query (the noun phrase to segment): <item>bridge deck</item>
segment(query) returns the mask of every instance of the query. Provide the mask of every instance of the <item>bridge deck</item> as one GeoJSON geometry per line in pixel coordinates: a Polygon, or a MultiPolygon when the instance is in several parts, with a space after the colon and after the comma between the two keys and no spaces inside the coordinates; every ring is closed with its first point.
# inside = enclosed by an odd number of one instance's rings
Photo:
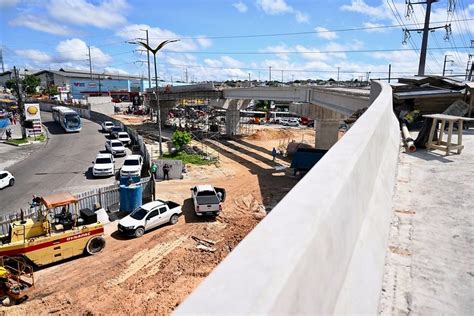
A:
{"type": "Polygon", "coordinates": [[[442,151],[427,152],[420,150],[412,154],[401,153],[394,204],[391,233],[388,247],[383,289],[379,309],[382,314],[436,314],[469,315],[474,309],[474,254],[472,250],[474,246],[474,200],[472,195],[474,191],[473,172],[474,150],[474,129],[464,131],[463,140],[466,146],[462,154],[445,157],[442,151]]]}

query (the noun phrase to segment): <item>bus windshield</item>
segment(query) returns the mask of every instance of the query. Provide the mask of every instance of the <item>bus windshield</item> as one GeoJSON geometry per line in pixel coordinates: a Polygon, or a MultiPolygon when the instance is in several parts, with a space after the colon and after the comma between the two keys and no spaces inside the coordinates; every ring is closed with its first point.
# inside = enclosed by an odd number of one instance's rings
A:
{"type": "Polygon", "coordinates": [[[70,128],[79,127],[80,125],[80,118],[78,114],[65,114],[65,125],[70,128]]]}

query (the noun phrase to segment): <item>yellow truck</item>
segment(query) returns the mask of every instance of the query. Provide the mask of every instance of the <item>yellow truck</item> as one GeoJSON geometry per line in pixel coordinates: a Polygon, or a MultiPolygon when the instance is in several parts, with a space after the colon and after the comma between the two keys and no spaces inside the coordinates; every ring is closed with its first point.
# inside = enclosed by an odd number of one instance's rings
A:
{"type": "Polygon", "coordinates": [[[36,266],[42,266],[86,253],[91,255],[99,253],[105,247],[104,230],[103,224],[97,220],[97,215],[89,209],[78,210],[78,201],[71,193],[61,193],[42,197],[37,199],[38,205],[38,213],[35,218],[21,219],[10,224],[8,234],[0,236],[0,256],[22,257],[36,266]]]}

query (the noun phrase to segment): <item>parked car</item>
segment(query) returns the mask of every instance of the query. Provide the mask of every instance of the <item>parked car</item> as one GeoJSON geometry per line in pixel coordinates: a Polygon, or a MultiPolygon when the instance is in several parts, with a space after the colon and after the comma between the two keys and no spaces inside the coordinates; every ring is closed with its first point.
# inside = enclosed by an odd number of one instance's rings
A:
{"type": "Polygon", "coordinates": [[[123,127],[118,126],[114,126],[112,127],[111,127],[109,131],[110,135],[111,136],[115,138],[117,138],[118,134],[118,133],[123,131],[122,128],[123,127]]]}
{"type": "Polygon", "coordinates": [[[296,118],[292,118],[288,120],[286,124],[286,126],[290,126],[297,127],[299,126],[299,120],[296,118]]]}
{"type": "Polygon", "coordinates": [[[114,159],[113,155],[109,153],[105,154],[98,154],[93,164],[92,172],[94,177],[105,176],[112,176],[115,174],[115,170],[114,159]]]}
{"type": "Polygon", "coordinates": [[[315,121],[313,120],[309,120],[307,126],[308,127],[313,127],[314,129],[315,125],[315,121]]]}
{"type": "Polygon", "coordinates": [[[143,163],[143,158],[139,155],[130,155],[126,157],[122,167],[120,171],[120,176],[123,177],[136,176],[140,176],[143,163]]]}
{"type": "Polygon", "coordinates": [[[9,172],[5,170],[4,171],[0,171],[0,189],[2,189],[9,186],[13,186],[15,182],[15,179],[13,175],[9,172]]]}
{"type": "Polygon", "coordinates": [[[110,132],[110,130],[113,126],[114,128],[114,123],[110,121],[106,121],[101,124],[102,127],[102,131],[105,132],[110,132]]]}
{"type": "Polygon", "coordinates": [[[135,210],[127,216],[123,218],[119,221],[118,228],[118,232],[128,235],[132,235],[138,238],[142,236],[147,231],[167,223],[175,224],[179,221],[179,216],[182,212],[180,204],[170,201],[157,200],[145,204],[135,210]]]}
{"type": "Polygon", "coordinates": [[[111,153],[113,156],[122,155],[122,156],[126,155],[126,149],[122,143],[118,140],[107,140],[105,144],[105,148],[107,152],[111,153]]]}
{"type": "Polygon", "coordinates": [[[117,139],[123,143],[125,147],[131,144],[131,140],[128,133],[126,132],[118,132],[117,135],[117,139]]]}
{"type": "Polygon", "coordinates": [[[210,185],[197,185],[191,189],[194,206],[196,215],[200,216],[205,215],[217,216],[222,210],[222,205],[221,203],[225,201],[226,194],[225,189],[221,188],[215,188],[210,185]]]}

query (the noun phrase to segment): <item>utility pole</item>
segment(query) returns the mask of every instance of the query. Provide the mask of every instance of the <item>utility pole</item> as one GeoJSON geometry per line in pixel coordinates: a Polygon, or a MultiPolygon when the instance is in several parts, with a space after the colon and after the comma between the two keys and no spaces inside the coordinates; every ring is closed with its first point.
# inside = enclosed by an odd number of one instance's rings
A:
{"type": "Polygon", "coordinates": [[[0,50],[0,60],[2,69],[2,73],[5,72],[4,66],[3,55],[3,51],[1,47],[0,50]]]}
{"type": "Polygon", "coordinates": [[[272,79],[271,78],[271,68],[273,67],[269,66],[269,81],[270,83],[272,79]]]}
{"type": "Polygon", "coordinates": [[[388,77],[388,83],[390,83],[391,79],[391,64],[389,64],[388,77]]]}
{"type": "Polygon", "coordinates": [[[88,53],[89,59],[90,73],[90,77],[91,81],[93,79],[92,72],[91,54],[90,46],[88,46],[88,53]]]}
{"type": "Polygon", "coordinates": [[[339,79],[340,67],[337,67],[337,85],[339,85],[339,79]]]}
{"type": "Polygon", "coordinates": [[[440,1],[438,0],[428,0],[417,2],[411,2],[411,0],[408,0],[407,3],[408,8],[407,13],[407,18],[413,10],[411,5],[422,4],[426,4],[426,9],[424,25],[423,29],[404,29],[405,34],[405,38],[407,38],[407,33],[414,31],[423,33],[422,38],[422,43],[420,52],[420,56],[418,72],[418,76],[422,76],[425,74],[426,56],[428,44],[428,38],[429,32],[442,28],[446,29],[446,34],[445,38],[448,39],[451,31],[451,25],[449,24],[443,26],[433,27],[429,26],[430,21],[431,7],[432,3],[440,1]]]}
{"type": "MultiPolygon", "coordinates": [[[[445,76],[446,68],[446,63],[449,62],[454,62],[454,60],[447,60],[447,57],[452,55],[445,55],[444,59],[443,68],[442,74],[443,78],[445,76]]],[[[449,70],[447,71],[451,71],[453,70],[449,70]]]]}
{"type": "Polygon", "coordinates": [[[22,134],[22,138],[25,139],[26,137],[26,130],[24,126],[25,117],[24,110],[24,105],[22,95],[22,89],[18,71],[16,67],[14,66],[13,70],[14,74],[15,84],[14,89],[17,95],[17,100],[18,108],[20,116],[20,122],[22,134]]]}
{"type": "Polygon", "coordinates": [[[261,81],[260,72],[259,70],[258,72],[258,81],[260,82],[261,81]]]}
{"type": "Polygon", "coordinates": [[[469,72],[469,66],[471,62],[471,60],[473,56],[474,55],[470,54],[468,55],[468,59],[466,67],[466,71],[465,80],[467,80],[469,72]]]}
{"type": "Polygon", "coordinates": [[[186,67],[185,72],[185,82],[188,83],[188,71],[186,67]]]}
{"type": "MultiPolygon", "coordinates": [[[[151,76],[150,59],[150,53],[148,49],[147,52],[147,57],[148,75],[148,88],[151,88],[151,76]]],[[[146,42],[149,47],[149,32],[147,28],[146,30],[144,30],[146,33],[146,42]]]]}

